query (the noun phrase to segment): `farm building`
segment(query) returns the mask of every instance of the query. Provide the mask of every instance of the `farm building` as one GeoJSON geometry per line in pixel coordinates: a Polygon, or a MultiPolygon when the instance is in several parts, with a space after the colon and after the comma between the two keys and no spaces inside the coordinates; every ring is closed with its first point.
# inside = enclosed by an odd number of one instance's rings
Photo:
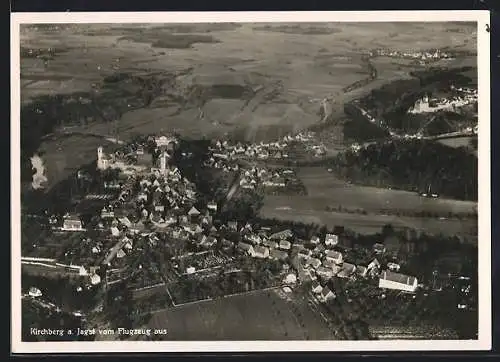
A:
{"type": "Polygon", "coordinates": [[[82,222],[78,216],[72,215],[65,215],[63,219],[63,223],[62,230],[69,231],[80,231],[84,230],[83,227],[82,222]]]}
{"type": "Polygon", "coordinates": [[[383,271],[379,279],[379,287],[382,288],[411,292],[415,292],[417,288],[418,284],[417,278],[412,276],[408,276],[403,274],[401,274],[386,270],[387,271],[383,271]]]}

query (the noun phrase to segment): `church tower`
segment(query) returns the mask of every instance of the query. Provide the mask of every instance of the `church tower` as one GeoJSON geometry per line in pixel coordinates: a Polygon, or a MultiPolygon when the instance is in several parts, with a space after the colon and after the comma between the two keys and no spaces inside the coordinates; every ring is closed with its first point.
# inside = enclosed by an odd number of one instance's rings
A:
{"type": "Polygon", "coordinates": [[[101,146],[100,145],[97,149],[97,167],[99,170],[103,170],[107,168],[106,159],[105,155],[104,154],[103,147],[101,146]]]}
{"type": "Polygon", "coordinates": [[[166,170],[167,162],[167,157],[165,152],[163,152],[160,157],[160,169],[162,174],[165,174],[166,170]]]}

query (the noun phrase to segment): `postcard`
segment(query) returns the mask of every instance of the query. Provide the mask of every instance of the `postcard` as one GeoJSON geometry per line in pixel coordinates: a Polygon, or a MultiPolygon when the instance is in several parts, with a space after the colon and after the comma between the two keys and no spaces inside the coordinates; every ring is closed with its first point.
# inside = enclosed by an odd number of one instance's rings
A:
{"type": "Polygon", "coordinates": [[[395,351],[486,350],[491,348],[490,124],[489,13],[484,11],[355,12],[17,13],[11,14],[11,84],[12,352],[19,353],[336,351],[395,351]]]}

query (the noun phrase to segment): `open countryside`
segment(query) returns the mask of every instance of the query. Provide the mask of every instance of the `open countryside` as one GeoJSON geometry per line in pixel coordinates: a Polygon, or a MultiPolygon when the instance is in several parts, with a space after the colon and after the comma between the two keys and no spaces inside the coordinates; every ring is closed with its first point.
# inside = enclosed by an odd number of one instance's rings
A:
{"type": "Polygon", "coordinates": [[[28,334],[32,326],[47,328],[55,320],[88,329],[148,328],[167,331],[157,336],[99,336],[111,340],[236,341],[423,339],[476,339],[478,310],[477,109],[477,44],[475,23],[364,23],[239,24],[31,24],[21,26],[21,76],[22,260],[23,340],[45,340],[28,334]]]}

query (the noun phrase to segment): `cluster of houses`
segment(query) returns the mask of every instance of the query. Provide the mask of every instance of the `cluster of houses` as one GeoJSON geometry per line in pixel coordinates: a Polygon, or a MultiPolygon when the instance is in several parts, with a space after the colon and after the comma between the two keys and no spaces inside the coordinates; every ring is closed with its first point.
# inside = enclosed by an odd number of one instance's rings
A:
{"type": "Polygon", "coordinates": [[[311,131],[302,131],[295,134],[288,134],[273,142],[247,143],[237,142],[236,144],[226,140],[216,140],[210,149],[212,155],[209,162],[217,168],[228,169],[235,166],[228,165],[226,161],[241,159],[259,160],[263,161],[268,160],[279,160],[288,159],[290,150],[292,144],[304,146],[306,150],[318,157],[324,156],[326,152],[324,145],[317,142],[315,138],[315,133],[311,131]]]}
{"type": "MultiPolygon", "coordinates": [[[[346,279],[357,278],[379,277],[379,288],[393,289],[409,292],[414,292],[418,286],[417,278],[398,273],[400,265],[394,262],[387,263],[385,270],[381,271],[381,265],[375,257],[368,265],[355,265],[343,259],[343,254],[335,248],[339,240],[338,236],[334,234],[327,234],[322,242],[319,236],[312,237],[309,244],[315,246],[314,249],[308,248],[302,244],[293,242],[293,232],[288,229],[268,236],[263,230],[257,233],[249,232],[237,246],[242,252],[254,258],[278,260],[286,264],[288,260],[293,259],[292,263],[297,273],[298,280],[304,282],[312,282],[312,292],[316,294],[320,300],[325,301],[336,296],[325,284],[334,277],[346,279]],[[318,279],[322,281],[324,285],[321,285],[318,279]]],[[[373,248],[374,254],[383,254],[385,250],[384,244],[376,243],[373,248]]]]}
{"type": "Polygon", "coordinates": [[[422,98],[417,100],[414,105],[407,112],[413,114],[427,113],[431,113],[436,112],[442,110],[454,110],[464,106],[472,104],[477,103],[478,97],[477,92],[471,91],[473,92],[467,92],[459,93],[449,98],[433,99],[429,99],[428,95],[426,95],[422,98]]]}
{"type": "Polygon", "coordinates": [[[406,58],[424,60],[452,59],[452,55],[446,52],[439,49],[424,51],[402,51],[386,49],[377,49],[369,52],[370,56],[382,56],[391,57],[406,58]]]}
{"type": "Polygon", "coordinates": [[[245,158],[265,160],[272,159],[284,159],[288,158],[287,148],[289,144],[285,141],[281,140],[267,143],[263,142],[257,143],[244,143],[240,142],[236,143],[232,143],[226,140],[222,141],[220,140],[216,140],[213,146],[210,150],[216,158],[229,159],[245,158]]]}

